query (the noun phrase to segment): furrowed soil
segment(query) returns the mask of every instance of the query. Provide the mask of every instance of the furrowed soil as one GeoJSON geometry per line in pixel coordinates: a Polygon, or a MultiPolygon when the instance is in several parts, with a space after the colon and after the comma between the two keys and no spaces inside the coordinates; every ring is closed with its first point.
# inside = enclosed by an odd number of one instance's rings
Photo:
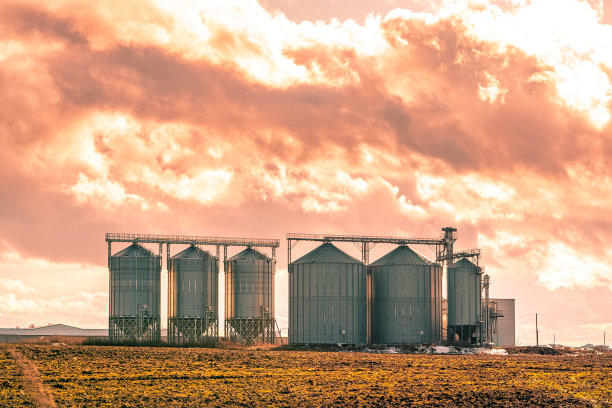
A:
{"type": "Polygon", "coordinates": [[[36,406],[34,401],[24,388],[23,376],[10,351],[11,347],[35,366],[45,389],[49,390],[57,407],[152,407],[247,406],[252,407],[358,406],[371,407],[406,406],[470,407],[475,406],[556,406],[607,407],[612,405],[612,354],[568,355],[425,355],[290,351],[277,351],[91,346],[61,345],[0,345],[0,382],[3,386],[0,395],[0,406],[36,406]]]}

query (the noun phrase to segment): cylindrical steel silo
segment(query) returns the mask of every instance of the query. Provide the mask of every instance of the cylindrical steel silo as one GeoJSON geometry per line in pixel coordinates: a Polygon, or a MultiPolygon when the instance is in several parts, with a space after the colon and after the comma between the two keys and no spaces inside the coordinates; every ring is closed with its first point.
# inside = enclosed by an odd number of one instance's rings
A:
{"type": "Polygon", "coordinates": [[[478,329],[481,318],[481,268],[476,265],[467,259],[463,258],[448,268],[448,276],[447,280],[448,288],[448,320],[447,333],[448,341],[455,342],[476,343],[478,339],[478,329]]]}
{"type": "Polygon", "coordinates": [[[276,261],[249,247],[228,260],[225,267],[225,333],[231,340],[243,342],[249,344],[258,342],[269,343],[274,343],[275,338],[274,331],[275,322],[274,315],[274,282],[276,261]]]}
{"type": "Polygon", "coordinates": [[[170,258],[168,277],[168,342],[177,344],[202,342],[207,339],[218,338],[218,258],[193,245],[170,258]]]}
{"type": "Polygon", "coordinates": [[[332,344],[337,343],[364,344],[366,340],[366,271],[363,263],[340,250],[331,243],[325,243],[290,264],[289,265],[289,317],[289,342],[293,344],[332,344]]]}
{"type": "Polygon", "coordinates": [[[371,321],[371,341],[376,344],[411,344],[434,343],[441,341],[442,297],[442,267],[430,261],[403,244],[371,264],[368,268],[371,279],[372,312],[371,321]]]}
{"type": "Polygon", "coordinates": [[[110,262],[109,337],[110,341],[161,341],[160,319],[161,293],[160,279],[161,265],[161,256],[155,254],[135,243],[112,256],[110,262]]]}

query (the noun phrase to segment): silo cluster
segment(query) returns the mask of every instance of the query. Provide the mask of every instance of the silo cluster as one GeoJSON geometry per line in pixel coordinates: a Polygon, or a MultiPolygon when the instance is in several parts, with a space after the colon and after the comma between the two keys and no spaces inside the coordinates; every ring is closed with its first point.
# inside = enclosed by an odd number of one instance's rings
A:
{"type": "MultiPolygon", "coordinates": [[[[452,249],[455,229],[445,228],[444,239],[405,239],[385,237],[294,234],[287,239],[318,241],[322,244],[288,265],[289,283],[289,344],[433,344],[442,341],[444,323],[447,341],[453,343],[481,343],[489,338],[489,313],[482,306],[482,286],[488,300],[487,281],[481,278],[483,271],[478,265],[479,249],[455,253],[452,249]],[[406,244],[436,245],[436,260],[448,262],[446,313],[442,312],[442,265],[432,261],[410,248],[406,244]],[[396,244],[396,248],[368,265],[369,250],[376,243],[396,244]],[[334,246],[332,241],[352,242],[361,246],[363,262],[334,246]],[[469,257],[476,257],[476,263],[470,262],[469,257]]],[[[247,344],[260,343],[275,343],[275,275],[276,269],[275,250],[279,240],[228,239],[211,237],[145,236],[145,242],[159,244],[159,254],[155,254],[130,237],[131,245],[111,256],[110,241],[127,238],[123,234],[107,235],[110,275],[109,336],[111,341],[160,341],[161,275],[162,245],[166,243],[168,267],[168,342],[176,344],[196,344],[219,338],[218,298],[220,246],[224,246],[225,298],[224,333],[230,340],[247,344]],[[227,260],[227,249],[229,245],[247,247],[227,260]],[[252,247],[257,245],[272,247],[272,258],[252,247]],[[170,244],[190,245],[171,257],[170,244]],[[217,245],[216,257],[196,245],[217,245]]],[[[292,246],[289,241],[289,261],[292,246]]]]}
{"type": "Polygon", "coordinates": [[[109,335],[110,341],[160,341],[161,337],[160,317],[161,293],[160,279],[161,269],[161,257],[135,243],[110,257],[110,264],[109,335]]]}
{"type": "Polygon", "coordinates": [[[218,295],[218,258],[213,256],[208,252],[193,245],[170,258],[168,273],[168,290],[169,294],[168,307],[168,342],[177,344],[194,343],[200,343],[210,338],[218,338],[218,317],[217,313],[218,295]]]}
{"type": "Polygon", "coordinates": [[[276,261],[257,251],[252,248],[248,248],[229,259],[225,266],[225,328],[226,336],[232,340],[249,344],[257,342],[274,343],[274,282],[276,261]]]}
{"type": "Polygon", "coordinates": [[[333,344],[337,343],[364,344],[368,338],[375,344],[401,344],[434,343],[441,340],[441,303],[442,267],[402,245],[368,266],[340,250],[331,243],[325,243],[309,253],[289,264],[289,297],[290,315],[289,342],[293,344],[333,344]]]}
{"type": "MultiPolygon", "coordinates": [[[[109,340],[114,341],[157,342],[161,340],[160,310],[161,306],[161,243],[159,256],[137,243],[133,244],[111,256],[109,247],[110,296],[109,313],[109,340]]],[[[199,344],[218,337],[218,288],[219,258],[193,244],[171,257],[168,243],[168,342],[172,344],[199,344]]],[[[226,334],[231,340],[249,344],[260,342],[275,343],[274,284],[276,261],[251,247],[230,258],[225,264],[226,290],[226,313],[225,326],[226,334]]]]}

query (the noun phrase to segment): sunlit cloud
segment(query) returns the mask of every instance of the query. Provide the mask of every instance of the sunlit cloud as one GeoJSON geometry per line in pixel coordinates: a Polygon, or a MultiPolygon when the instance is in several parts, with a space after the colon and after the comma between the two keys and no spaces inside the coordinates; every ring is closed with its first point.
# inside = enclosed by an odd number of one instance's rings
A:
{"type": "Polygon", "coordinates": [[[67,304],[102,305],[101,293],[107,285],[103,233],[115,230],[196,234],[279,236],[291,231],[437,235],[442,225],[457,225],[464,240],[459,246],[483,248],[488,271],[502,280],[514,273],[532,280],[534,288],[558,292],[570,288],[610,288],[607,243],[612,237],[611,204],[612,25],[602,24],[602,3],[573,0],[451,1],[412,2],[414,10],[396,9],[386,14],[374,12],[360,19],[293,20],[289,14],[269,11],[254,0],[216,1],[114,1],[94,4],[76,0],[37,1],[5,1],[0,8],[0,129],[0,184],[7,193],[0,202],[0,272],[0,287],[7,288],[5,303],[16,310],[67,304]],[[73,286],[85,295],[43,294],[40,283],[71,274],[73,286]],[[84,270],[96,276],[97,287],[78,281],[84,270]]]}
{"type": "Polygon", "coordinates": [[[608,263],[597,260],[592,257],[580,253],[564,245],[563,244],[549,244],[547,250],[547,260],[542,262],[542,269],[538,271],[540,283],[553,290],[562,287],[572,288],[575,287],[590,287],[602,285],[607,285],[612,291],[612,267],[608,263]]]}

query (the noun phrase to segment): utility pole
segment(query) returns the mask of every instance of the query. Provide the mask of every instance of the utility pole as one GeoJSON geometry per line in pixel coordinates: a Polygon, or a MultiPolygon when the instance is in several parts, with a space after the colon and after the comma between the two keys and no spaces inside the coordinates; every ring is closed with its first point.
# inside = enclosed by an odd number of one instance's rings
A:
{"type": "Polygon", "coordinates": [[[553,334],[553,346],[557,345],[556,344],[556,336],[557,335],[553,334]]]}
{"type": "Polygon", "coordinates": [[[606,332],[604,331],[603,341],[603,345],[606,346],[606,332]]]}
{"type": "Polygon", "coordinates": [[[539,341],[538,324],[538,316],[536,312],[536,346],[539,346],[539,341]]]}

